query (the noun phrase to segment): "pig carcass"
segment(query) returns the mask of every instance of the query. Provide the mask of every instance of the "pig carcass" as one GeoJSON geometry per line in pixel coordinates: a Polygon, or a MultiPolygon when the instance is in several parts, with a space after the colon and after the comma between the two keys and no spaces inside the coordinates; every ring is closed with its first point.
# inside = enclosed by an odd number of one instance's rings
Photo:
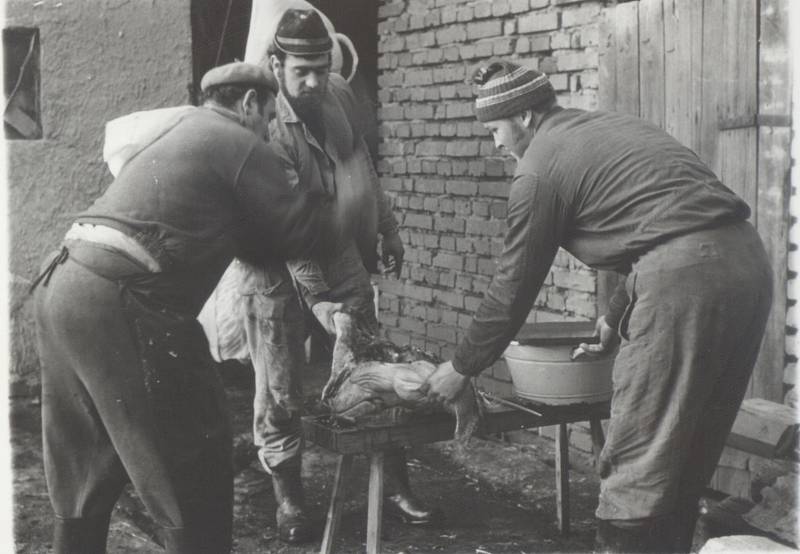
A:
{"type": "MultiPolygon", "coordinates": [[[[336,333],[331,374],[322,394],[322,403],[329,408],[333,415],[353,421],[396,407],[402,407],[416,411],[432,411],[441,410],[443,406],[431,404],[426,398],[424,385],[429,377],[437,368],[436,359],[420,349],[409,347],[399,347],[389,342],[380,340],[358,329],[351,314],[339,312],[334,315],[336,333]]],[[[447,405],[443,408],[456,416],[455,438],[464,444],[476,432],[482,411],[479,398],[470,382],[469,388],[455,403],[447,405]]]]}

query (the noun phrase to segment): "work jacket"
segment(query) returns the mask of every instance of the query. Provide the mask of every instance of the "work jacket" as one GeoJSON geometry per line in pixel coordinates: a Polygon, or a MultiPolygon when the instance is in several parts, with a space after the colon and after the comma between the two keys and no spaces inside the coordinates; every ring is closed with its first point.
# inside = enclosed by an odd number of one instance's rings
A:
{"type": "MultiPolygon", "coordinates": [[[[330,199],[314,191],[293,190],[288,184],[275,148],[238,123],[234,113],[224,109],[188,107],[168,122],[164,129],[144,133],[147,139],[132,150],[133,155],[117,168],[118,176],[101,197],[76,220],[80,223],[102,225],[116,229],[138,242],[157,262],[160,268],[153,278],[171,301],[181,306],[182,311],[196,315],[234,256],[260,261],[312,255],[329,250],[333,234],[330,199]]],[[[136,143],[135,136],[129,136],[130,144],[136,143]]]]}
{"type": "MultiPolygon", "coordinates": [[[[530,143],[519,162],[509,194],[506,237],[496,272],[465,336],[452,359],[457,372],[474,376],[495,361],[515,336],[532,307],[557,252],[560,246],[590,267],[627,274],[638,257],[671,238],[744,220],[751,214],[746,203],[723,185],[695,153],[654,125],[629,115],[555,107],[540,122],[530,143]]],[[[608,322],[617,321],[627,302],[616,299],[608,322]]]]}
{"type": "MultiPolygon", "coordinates": [[[[304,191],[322,192],[335,199],[337,203],[351,206],[346,211],[355,215],[359,220],[353,224],[354,231],[348,239],[355,242],[364,267],[371,273],[377,272],[378,255],[377,250],[378,233],[385,236],[397,232],[397,225],[388,199],[382,190],[364,139],[368,123],[363,107],[359,107],[355,96],[346,81],[337,74],[331,73],[321,109],[325,131],[324,145],[320,143],[298,116],[284,95],[279,93],[276,104],[277,115],[270,132],[271,140],[280,146],[279,151],[290,183],[304,191]]],[[[323,272],[316,263],[298,260],[288,265],[295,279],[311,294],[319,294],[327,290],[323,272]]],[[[321,262],[323,267],[328,263],[336,263],[337,256],[351,247],[346,236],[326,261],[321,262]]]]}

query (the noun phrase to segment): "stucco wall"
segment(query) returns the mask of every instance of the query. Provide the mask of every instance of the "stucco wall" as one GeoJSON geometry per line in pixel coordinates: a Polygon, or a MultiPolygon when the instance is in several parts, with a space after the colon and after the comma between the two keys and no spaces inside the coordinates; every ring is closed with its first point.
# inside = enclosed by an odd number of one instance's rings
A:
{"type": "Polygon", "coordinates": [[[43,255],[56,247],[75,214],[86,208],[110,184],[111,178],[101,159],[104,124],[107,120],[137,110],[187,103],[187,85],[191,80],[191,38],[189,0],[155,0],[141,1],[119,0],[6,0],[6,27],[38,27],[40,32],[41,70],[42,140],[7,142],[11,289],[11,395],[36,393],[38,383],[38,363],[34,348],[34,329],[27,292],[28,283],[36,274],[43,255]]]}

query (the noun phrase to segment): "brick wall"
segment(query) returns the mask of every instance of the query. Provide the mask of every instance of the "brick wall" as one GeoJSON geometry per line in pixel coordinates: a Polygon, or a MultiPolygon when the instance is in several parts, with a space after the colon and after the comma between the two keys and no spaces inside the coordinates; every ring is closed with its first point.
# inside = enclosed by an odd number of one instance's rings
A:
{"type": "MultiPolygon", "coordinates": [[[[505,230],[506,200],[515,162],[498,154],[489,135],[473,116],[473,88],[469,81],[474,66],[493,57],[504,57],[548,73],[562,105],[593,109],[597,104],[598,18],[602,1],[545,0],[386,0],[379,6],[379,115],[380,129],[379,170],[383,187],[393,199],[406,249],[406,263],[400,280],[385,279],[380,282],[381,318],[389,337],[400,344],[411,343],[448,358],[464,332],[494,272],[505,230]]],[[[594,273],[562,250],[557,257],[528,320],[533,321],[592,319],[596,318],[596,282],[594,273]]],[[[510,383],[504,364],[500,362],[482,375],[481,386],[495,392],[508,392],[510,383]]]]}

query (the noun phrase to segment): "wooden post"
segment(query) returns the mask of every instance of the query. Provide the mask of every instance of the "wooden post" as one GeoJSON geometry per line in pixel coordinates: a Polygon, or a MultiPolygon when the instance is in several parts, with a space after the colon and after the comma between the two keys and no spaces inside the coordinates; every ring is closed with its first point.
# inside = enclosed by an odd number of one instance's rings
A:
{"type": "Polygon", "coordinates": [[[759,117],[772,123],[758,127],[758,198],[755,220],[769,256],[774,277],[772,310],[768,320],[764,339],[751,381],[749,396],[782,402],[786,333],[789,211],[792,130],[790,126],[792,109],[792,79],[789,25],[792,0],[762,0],[759,4],[760,11],[758,85],[759,117]]]}
{"type": "Polygon", "coordinates": [[[556,498],[557,506],[558,527],[562,535],[569,535],[569,456],[568,451],[569,441],[567,431],[567,424],[561,422],[558,427],[558,432],[556,436],[556,462],[555,466],[556,474],[556,484],[557,494],[556,498]]]}
{"type": "Polygon", "coordinates": [[[366,550],[367,554],[379,554],[380,550],[383,494],[384,460],[384,451],[376,451],[371,454],[370,459],[370,467],[368,499],[367,537],[366,550]]]}
{"type": "Polygon", "coordinates": [[[321,554],[332,554],[333,550],[333,545],[340,521],[346,493],[346,489],[345,485],[346,479],[349,474],[353,459],[353,454],[347,454],[339,456],[330,505],[328,510],[327,519],[320,551],[321,554]]]}

